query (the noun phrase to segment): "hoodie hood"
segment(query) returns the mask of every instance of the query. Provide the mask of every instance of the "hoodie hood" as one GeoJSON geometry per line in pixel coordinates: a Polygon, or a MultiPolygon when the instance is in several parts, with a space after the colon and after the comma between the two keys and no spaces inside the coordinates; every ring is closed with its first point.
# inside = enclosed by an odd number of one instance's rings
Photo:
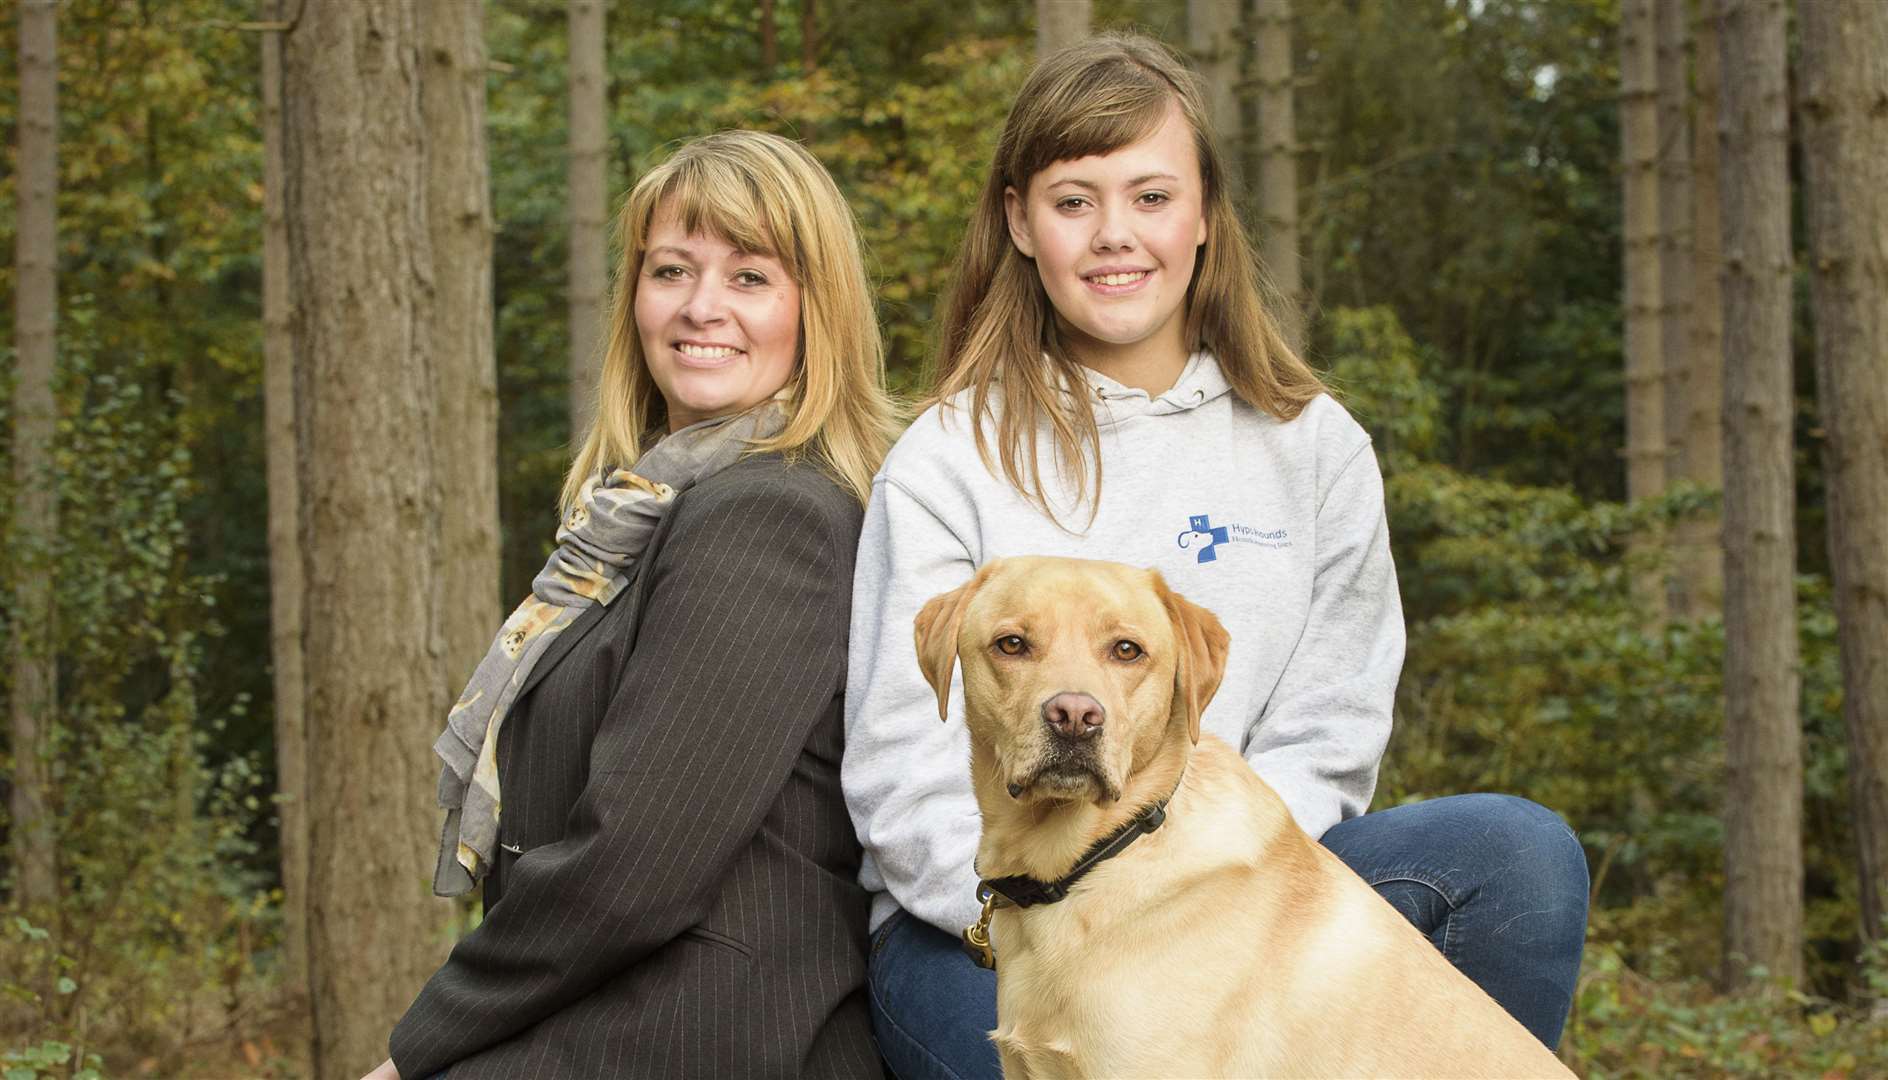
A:
{"type": "Polygon", "coordinates": [[[1095,407],[1095,419],[1099,426],[1106,427],[1140,416],[1155,416],[1189,411],[1230,393],[1231,388],[1215,358],[1208,352],[1201,350],[1191,354],[1173,386],[1154,398],[1144,390],[1127,386],[1093,369],[1081,368],[1095,407]]]}

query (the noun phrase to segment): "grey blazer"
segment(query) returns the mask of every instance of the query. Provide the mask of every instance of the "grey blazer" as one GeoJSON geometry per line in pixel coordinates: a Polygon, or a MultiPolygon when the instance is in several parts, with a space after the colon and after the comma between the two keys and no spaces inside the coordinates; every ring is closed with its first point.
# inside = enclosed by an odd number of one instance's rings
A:
{"type": "Polygon", "coordinates": [[[500,739],[501,848],[485,888],[486,919],[457,945],[392,1032],[391,1055],[403,1078],[466,1077],[882,1077],[865,1002],[867,897],[856,880],[861,855],[841,793],[842,710],[853,559],[863,514],[856,502],[816,468],[767,455],[748,458],[682,493],[650,543],[635,585],[608,608],[594,608],[559,636],[505,723],[500,739]]]}

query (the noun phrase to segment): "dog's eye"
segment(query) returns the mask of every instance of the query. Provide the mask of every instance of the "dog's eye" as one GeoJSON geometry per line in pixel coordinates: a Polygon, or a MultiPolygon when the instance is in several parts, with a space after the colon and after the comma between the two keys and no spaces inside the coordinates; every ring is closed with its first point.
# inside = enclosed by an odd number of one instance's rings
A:
{"type": "Polygon", "coordinates": [[[994,644],[999,651],[1005,655],[1014,656],[1022,654],[1027,649],[1027,644],[1023,638],[1017,635],[1005,635],[997,639],[994,644]]]}
{"type": "Polygon", "coordinates": [[[1112,655],[1117,660],[1125,662],[1131,662],[1140,658],[1143,654],[1143,649],[1136,643],[1130,640],[1123,639],[1115,643],[1112,649],[1112,655]]]}

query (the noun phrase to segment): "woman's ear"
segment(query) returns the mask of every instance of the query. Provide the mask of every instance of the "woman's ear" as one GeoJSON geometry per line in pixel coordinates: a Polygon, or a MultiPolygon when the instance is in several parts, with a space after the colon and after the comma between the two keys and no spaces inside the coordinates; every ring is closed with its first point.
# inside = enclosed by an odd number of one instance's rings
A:
{"type": "Polygon", "coordinates": [[[1024,200],[1021,194],[1012,186],[1007,186],[1004,193],[1005,211],[1009,233],[1013,243],[1024,257],[1033,259],[1034,255],[1033,239],[1030,233],[1024,200]]]}

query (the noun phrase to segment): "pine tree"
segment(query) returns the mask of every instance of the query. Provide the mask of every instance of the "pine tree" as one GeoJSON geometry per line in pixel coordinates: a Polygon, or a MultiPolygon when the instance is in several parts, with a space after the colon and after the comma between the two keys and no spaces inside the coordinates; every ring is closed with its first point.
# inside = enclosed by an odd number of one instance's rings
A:
{"type": "Polygon", "coordinates": [[[1294,97],[1290,0],[1253,0],[1252,17],[1256,37],[1255,78],[1258,94],[1258,188],[1259,200],[1258,243],[1263,264],[1278,295],[1280,329],[1295,351],[1305,348],[1305,323],[1308,301],[1303,284],[1299,246],[1297,151],[1294,97]]]}
{"type": "MultiPolygon", "coordinates": [[[[1719,191],[1718,186],[1718,122],[1719,52],[1715,14],[1706,0],[1693,24],[1692,173],[1691,209],[1692,217],[1690,328],[1683,461],[1685,478],[1705,489],[1720,490],[1723,483],[1722,444],[1723,370],[1719,191]]],[[[1722,513],[1716,508],[1698,511],[1678,525],[1676,545],[1677,575],[1691,615],[1721,612],[1723,600],[1723,556],[1720,538],[1722,513]]]]}
{"type": "Polygon", "coordinates": [[[13,403],[13,473],[15,501],[9,559],[13,561],[14,593],[8,619],[11,648],[9,818],[16,900],[43,919],[58,895],[48,755],[50,734],[57,712],[57,662],[53,644],[56,611],[50,568],[59,512],[55,485],[50,482],[57,411],[53,391],[56,354],[58,142],[57,0],[26,0],[19,9],[18,220],[15,254],[16,280],[14,303],[16,384],[13,403]]]}
{"type": "MultiPolygon", "coordinates": [[[[1665,486],[1687,475],[1685,427],[1688,414],[1691,358],[1689,354],[1692,253],[1691,152],[1688,106],[1686,0],[1656,0],[1656,70],[1659,147],[1658,166],[1658,214],[1659,334],[1662,369],[1662,431],[1666,448],[1664,464],[1665,486]]],[[[1686,575],[1674,574],[1668,594],[1673,612],[1683,616],[1693,611],[1686,575]]],[[[1685,557],[1672,536],[1674,562],[1685,557]]]]}
{"type": "Polygon", "coordinates": [[[1039,59],[1084,39],[1091,32],[1092,0],[1036,0],[1037,30],[1036,54],[1039,59]]]}
{"type": "Polygon", "coordinates": [[[439,0],[421,5],[365,0],[305,6],[283,45],[285,209],[289,243],[305,577],[304,631],[309,825],[308,952],[317,1075],[358,1074],[384,1058],[388,1029],[442,958],[451,906],[431,899],[425,886],[438,840],[437,761],[430,749],[476,640],[488,641],[496,622],[491,362],[490,217],[482,134],[484,62],[479,6],[439,0]]]}
{"type": "MultiPolygon", "coordinates": [[[[570,350],[569,411],[573,445],[586,437],[593,417],[599,368],[604,302],[608,279],[606,252],[606,82],[604,57],[605,13],[602,0],[568,0],[569,81],[568,240],[567,294],[570,350]]],[[[767,10],[767,40],[771,49],[771,3],[767,10]]],[[[765,63],[771,72],[773,60],[765,63]]]]}
{"type": "Polygon", "coordinates": [[[1724,374],[1725,701],[1727,769],[1725,860],[1725,984],[1741,984],[1748,965],[1761,964],[1772,975],[1800,983],[1803,972],[1802,756],[1798,700],[1800,681],[1794,582],[1795,566],[1792,441],[1791,270],[1785,31],[1784,0],[1719,0],[1723,294],[1725,339],[1738,345],[1726,352],[1724,374]]]}
{"type": "MultiPolygon", "coordinates": [[[[282,24],[279,0],[262,0],[261,93],[264,164],[262,311],[264,363],[264,415],[267,486],[273,724],[277,782],[277,815],[282,883],[283,984],[289,989],[291,1008],[305,1016],[307,985],[307,791],[303,659],[303,568],[299,529],[300,502],[297,469],[291,295],[289,291],[288,240],[285,212],[282,113],[282,24]]],[[[298,1025],[291,1057],[307,1069],[309,1030],[298,1025]]]]}
{"type": "MultiPolygon", "coordinates": [[[[1664,367],[1661,359],[1657,80],[1655,21],[1652,0],[1623,0],[1620,25],[1621,127],[1624,216],[1624,297],[1628,499],[1637,501],[1664,491],[1666,452],[1663,394],[1664,367]]],[[[1634,591],[1638,604],[1656,619],[1664,614],[1663,584],[1655,576],[1642,572],[1635,578],[1634,591]]],[[[1635,546],[1635,558],[1648,558],[1650,543],[1641,539],[1635,546]]]]}
{"type": "Polygon", "coordinates": [[[1888,248],[1888,23],[1888,5],[1836,4],[1806,1],[1798,4],[1802,42],[1800,95],[1819,409],[1824,432],[1824,469],[1854,828],[1857,836],[1863,936],[1871,941],[1888,932],[1888,559],[1888,248]]]}

